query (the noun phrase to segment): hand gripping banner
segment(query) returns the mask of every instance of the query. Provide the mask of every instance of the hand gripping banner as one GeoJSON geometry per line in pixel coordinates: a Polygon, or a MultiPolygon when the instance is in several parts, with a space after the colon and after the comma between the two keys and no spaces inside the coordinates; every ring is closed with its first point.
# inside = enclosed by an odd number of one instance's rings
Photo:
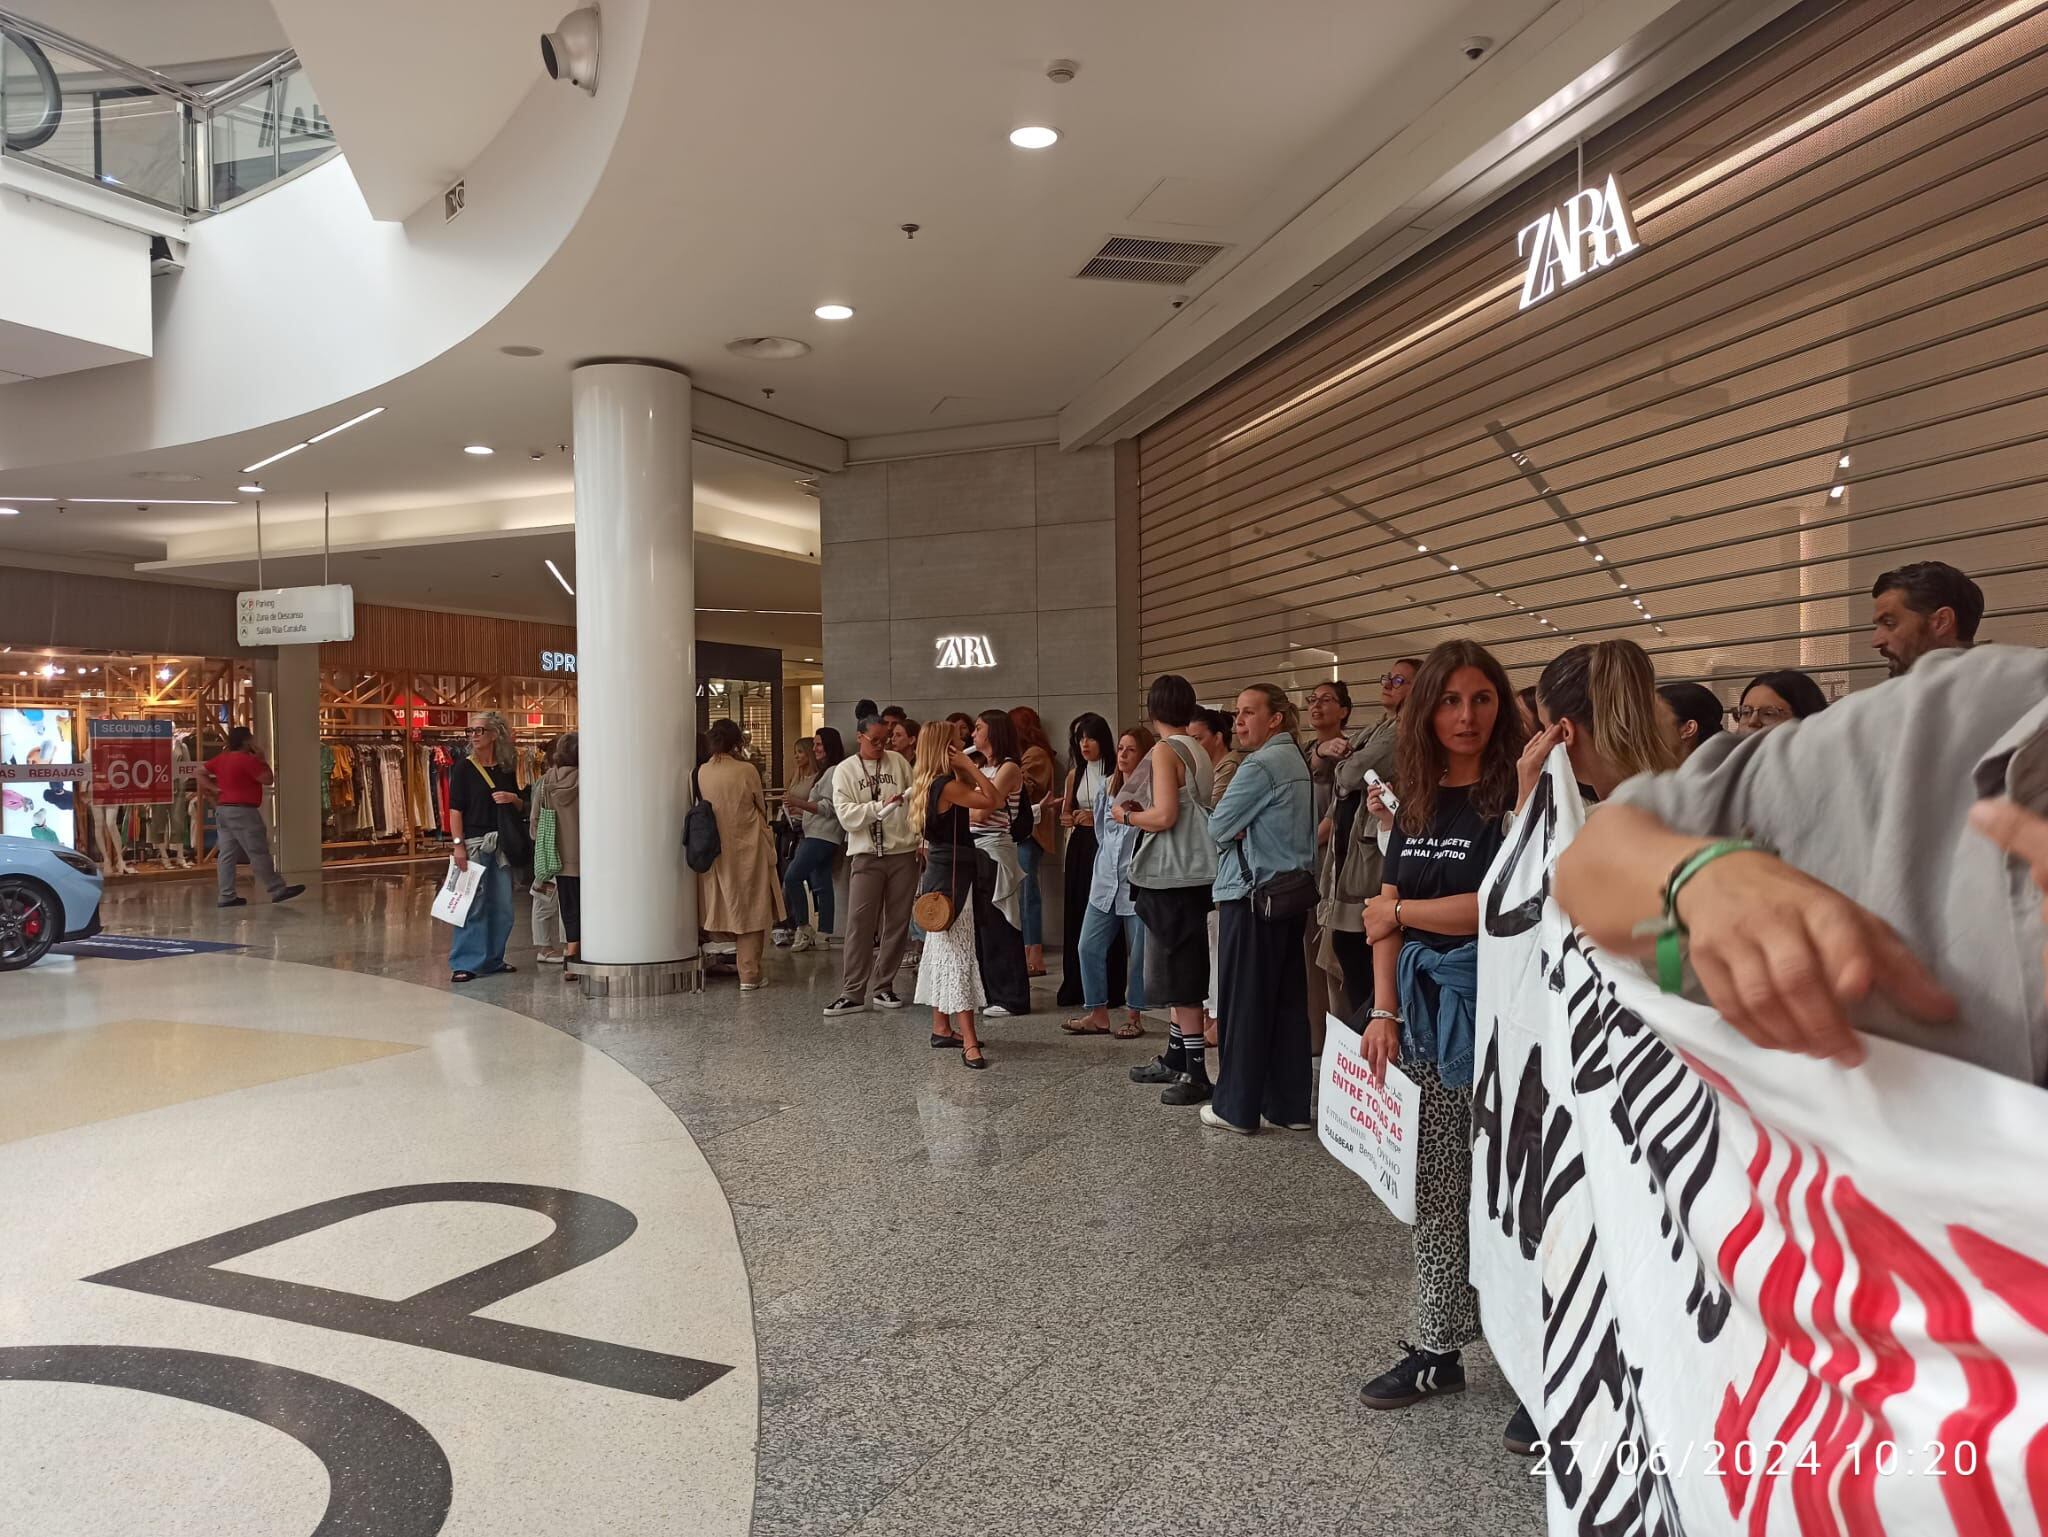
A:
{"type": "Polygon", "coordinates": [[[1550,1533],[1623,1537],[1852,1534],[1856,1537],[2041,1537],[2048,1532],[2048,1091],[1880,1039],[1857,1069],[1752,1047],[1708,1009],[1659,992],[1635,963],[1594,951],[1574,934],[1550,895],[1555,860],[1587,815],[1560,749],[1481,891],[1479,1062],[1475,1080],[1472,1263],[1489,1344],[1544,1434],[1550,1533]]]}

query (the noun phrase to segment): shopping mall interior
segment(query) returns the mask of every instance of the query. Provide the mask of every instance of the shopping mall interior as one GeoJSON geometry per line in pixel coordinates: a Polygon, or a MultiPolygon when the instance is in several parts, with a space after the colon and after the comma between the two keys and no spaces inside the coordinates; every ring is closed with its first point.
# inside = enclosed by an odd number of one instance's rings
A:
{"type": "MultiPolygon", "coordinates": [[[[2048,1530],[2037,1441],[2027,1523],[1859,1524],[1850,1497],[1776,1495],[1529,1446],[1587,1409],[1559,1360],[1627,1332],[1565,1329],[1580,1277],[1546,1272],[1527,1377],[1487,1278],[1454,1396],[1428,1377],[1387,1414],[1385,1366],[1431,1354],[1424,1228],[1330,1139],[1339,1025],[1370,1034],[1377,978],[1341,970],[1329,872],[1279,1003],[1312,1021],[1315,1119],[1221,1117],[1251,965],[1210,929],[1206,992],[1178,993],[1140,873],[1161,829],[1112,851],[1119,745],[1180,775],[1154,679],[1181,678],[1248,764],[1244,695],[1274,684],[1305,747],[1384,722],[1444,642],[1477,642],[1520,691],[1571,649],[1619,642],[1738,731],[1911,684],[1883,618],[1898,568],[1941,561],[1974,583],[1982,652],[2048,646],[2048,304],[2048,0],[1130,0],[1025,6],[681,0],[0,0],[0,1347],[0,1534],[1235,1534],[2048,1530]],[[1027,719],[1052,758],[957,893],[945,881],[952,742],[996,762],[1027,719]]],[[[1636,1391],[1624,1361],[1607,1407],[1658,1446],[1726,1433],[1636,1391]]],[[[1526,1098],[1537,1215],[1573,1183],[1526,1098]]],[[[1469,1171],[1474,1232],[1515,1227],[1469,1171]]],[[[1683,1053],[1731,1114],[1742,1079],[1683,1053]]],[[[1754,1412],[1768,1370],[1712,1384],[1754,1412]]],[[[1645,1138],[1658,1189],[1682,1156],[1645,1138]]],[[[1385,943],[1352,905],[1358,956],[1385,943]]],[[[2048,1400],[2044,1357],[2015,1401],[2048,1400]]]]}

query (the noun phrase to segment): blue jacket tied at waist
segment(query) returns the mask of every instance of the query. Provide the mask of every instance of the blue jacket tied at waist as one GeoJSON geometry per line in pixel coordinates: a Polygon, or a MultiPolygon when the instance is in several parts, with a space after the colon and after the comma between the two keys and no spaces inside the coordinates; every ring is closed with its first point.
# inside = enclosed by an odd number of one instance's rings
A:
{"type": "Polygon", "coordinates": [[[1437,950],[1420,943],[1406,943],[1400,952],[1397,977],[1403,1017],[1403,1055],[1435,1063],[1446,1086],[1463,1087],[1472,1084],[1476,1026],[1477,938],[1448,950],[1437,950]]]}

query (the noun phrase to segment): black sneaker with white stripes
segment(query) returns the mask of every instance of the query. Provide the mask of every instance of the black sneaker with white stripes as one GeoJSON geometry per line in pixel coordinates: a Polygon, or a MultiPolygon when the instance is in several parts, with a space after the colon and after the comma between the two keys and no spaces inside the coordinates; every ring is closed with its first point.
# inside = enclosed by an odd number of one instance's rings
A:
{"type": "Polygon", "coordinates": [[[874,993],[871,1001],[875,1007],[886,1010],[901,1010],[905,1005],[904,1000],[891,989],[884,988],[874,993]]]}
{"type": "Polygon", "coordinates": [[[1406,1355],[1396,1366],[1364,1386],[1361,1395],[1366,1408],[1388,1410],[1409,1406],[1430,1397],[1463,1391],[1466,1385],[1459,1352],[1436,1353],[1423,1350],[1405,1341],[1400,1341],[1406,1355]]]}

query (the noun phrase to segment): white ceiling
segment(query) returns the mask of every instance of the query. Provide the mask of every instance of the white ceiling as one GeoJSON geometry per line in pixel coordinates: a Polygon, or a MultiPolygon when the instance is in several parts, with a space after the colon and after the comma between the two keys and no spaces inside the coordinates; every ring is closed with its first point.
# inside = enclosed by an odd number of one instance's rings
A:
{"type": "Polygon", "coordinates": [[[277,15],[298,52],[372,213],[379,219],[400,220],[443,192],[478,156],[528,93],[546,83],[540,67],[539,35],[558,21],[571,0],[350,0],[276,0],[277,15]]]}
{"type": "MultiPolygon", "coordinates": [[[[699,387],[849,439],[1051,416],[1173,316],[1171,299],[1213,283],[1473,71],[1459,44],[1474,33],[1507,42],[1583,9],[1573,0],[1279,0],[1248,7],[1235,0],[1054,0],[1032,7],[960,6],[952,0],[893,0],[851,12],[836,0],[739,7],[718,0],[656,0],[625,125],[598,191],[554,261],[487,327],[415,372],[309,420],[142,456],[0,471],[0,495],[236,496],[240,467],[374,404],[386,414],[263,472],[266,521],[314,518],[329,490],[337,518],[434,508],[530,506],[487,531],[560,522],[553,509],[568,489],[569,367],[591,357],[650,356],[685,367],[699,387]],[[1107,236],[1219,241],[1230,248],[1186,291],[1073,277],[1107,236]],[[803,360],[763,364],[730,356],[727,340],[764,333],[797,336],[816,349],[803,360]],[[1023,122],[1052,122],[1066,137],[1039,154],[1012,149],[1005,135],[1023,122]],[[851,322],[816,321],[811,308],[830,299],[856,306],[851,322]],[[1046,80],[1047,63],[1063,56],[1081,65],[1070,85],[1046,80]],[[506,344],[543,347],[540,358],[507,358],[506,344]],[[499,450],[487,460],[459,452],[479,440],[499,450]],[[200,476],[187,484],[136,479],[163,474],[200,476]]],[[[392,0],[386,26],[364,25],[362,8],[280,0],[280,11],[316,76],[356,173],[389,207],[455,174],[527,91],[540,79],[534,35],[568,0],[453,0],[431,26],[392,0]],[[370,44],[402,37],[402,59],[370,44]]],[[[162,560],[178,542],[250,521],[249,509],[175,509],[156,504],[0,519],[0,548],[162,560]]],[[[815,551],[816,506],[783,470],[699,445],[699,528],[727,509],[764,542],[815,551]]]]}

